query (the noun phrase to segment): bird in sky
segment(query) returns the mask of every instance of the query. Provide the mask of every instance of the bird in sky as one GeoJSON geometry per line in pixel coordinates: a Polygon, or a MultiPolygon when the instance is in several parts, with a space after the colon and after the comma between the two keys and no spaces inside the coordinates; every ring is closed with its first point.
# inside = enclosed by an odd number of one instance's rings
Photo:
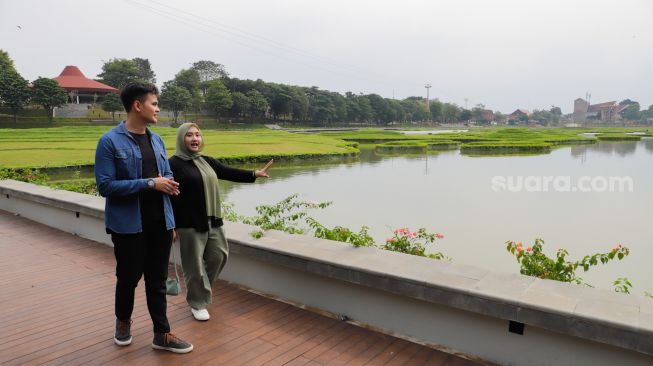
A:
{"type": "Polygon", "coordinates": [[[19,25],[17,25],[17,28],[20,30],[22,30],[22,27],[19,25]]]}

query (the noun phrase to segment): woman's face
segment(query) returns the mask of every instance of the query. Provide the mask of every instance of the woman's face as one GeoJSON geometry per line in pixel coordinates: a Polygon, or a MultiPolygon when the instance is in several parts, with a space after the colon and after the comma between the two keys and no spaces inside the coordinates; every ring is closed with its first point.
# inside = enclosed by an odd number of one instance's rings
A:
{"type": "Polygon", "coordinates": [[[199,152],[202,140],[202,137],[197,127],[191,126],[187,132],[184,137],[184,143],[186,147],[191,153],[195,153],[199,152]]]}

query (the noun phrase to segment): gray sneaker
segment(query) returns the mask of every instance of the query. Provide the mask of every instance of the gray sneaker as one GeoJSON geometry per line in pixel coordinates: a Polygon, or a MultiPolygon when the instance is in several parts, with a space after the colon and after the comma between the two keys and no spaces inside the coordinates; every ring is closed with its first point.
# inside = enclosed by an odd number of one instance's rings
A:
{"type": "Polygon", "coordinates": [[[126,346],[131,344],[132,338],[130,330],[132,321],[131,320],[122,320],[116,319],[116,328],[114,337],[114,341],[116,345],[121,346],[126,346]]]}
{"type": "Polygon", "coordinates": [[[184,341],[170,333],[155,333],[154,338],[152,344],[152,348],[157,349],[170,351],[176,353],[190,353],[193,349],[193,345],[188,342],[184,341]]]}

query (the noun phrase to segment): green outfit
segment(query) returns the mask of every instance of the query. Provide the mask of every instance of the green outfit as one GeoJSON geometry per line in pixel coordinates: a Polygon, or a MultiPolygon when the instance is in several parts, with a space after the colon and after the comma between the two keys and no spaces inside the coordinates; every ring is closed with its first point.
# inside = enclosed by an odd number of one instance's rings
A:
{"type": "Polygon", "coordinates": [[[223,228],[214,226],[209,222],[210,229],[206,232],[200,232],[192,228],[178,228],[177,232],[180,239],[180,248],[182,265],[187,291],[186,299],[188,304],[195,309],[205,309],[212,301],[212,286],[223,268],[227,261],[229,249],[223,228]]]}
{"type": "MultiPolygon", "coordinates": [[[[218,173],[223,174],[225,179],[237,181],[255,181],[254,172],[227,167],[209,157],[202,157],[199,152],[193,153],[188,150],[184,142],[185,135],[192,126],[197,127],[194,123],[185,123],[179,127],[177,134],[176,152],[171,159],[174,177],[179,179],[181,194],[173,200],[175,215],[180,217],[177,231],[180,241],[181,260],[187,291],[186,299],[189,305],[196,309],[205,309],[212,301],[212,286],[227,262],[229,247],[222,227],[220,198],[218,180],[218,173]],[[207,212],[197,212],[202,210],[202,200],[192,201],[203,194],[207,212]],[[208,221],[208,230],[205,229],[208,221]],[[197,191],[203,188],[203,192],[197,191]]],[[[202,140],[200,151],[204,145],[202,140]]]]}

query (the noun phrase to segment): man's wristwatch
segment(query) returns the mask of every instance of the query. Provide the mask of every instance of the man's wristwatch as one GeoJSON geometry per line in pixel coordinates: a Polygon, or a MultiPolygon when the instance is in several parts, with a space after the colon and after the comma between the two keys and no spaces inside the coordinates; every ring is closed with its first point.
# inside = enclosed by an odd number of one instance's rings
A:
{"type": "Polygon", "coordinates": [[[150,178],[147,181],[147,185],[149,189],[154,189],[155,187],[155,183],[154,179],[150,178]]]}

